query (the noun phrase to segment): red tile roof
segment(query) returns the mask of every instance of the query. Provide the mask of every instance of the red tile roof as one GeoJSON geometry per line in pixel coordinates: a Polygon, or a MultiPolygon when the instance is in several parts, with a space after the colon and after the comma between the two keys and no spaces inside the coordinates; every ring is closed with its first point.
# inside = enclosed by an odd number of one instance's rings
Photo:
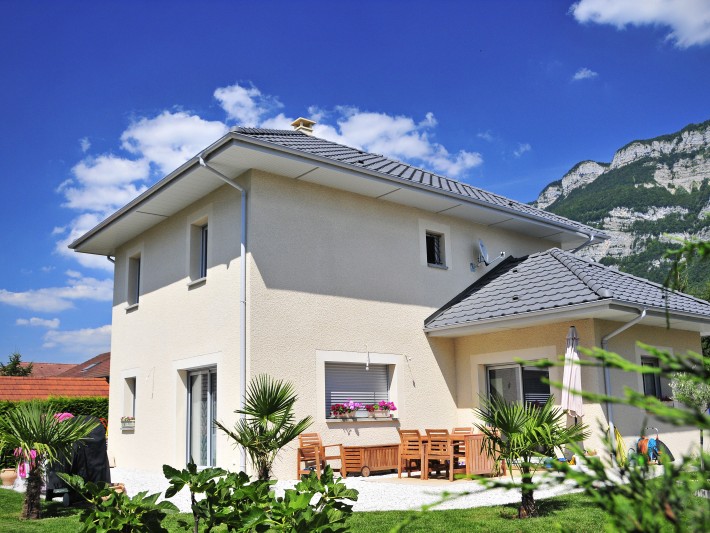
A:
{"type": "Polygon", "coordinates": [[[0,376],[0,400],[10,400],[14,401],[46,398],[50,396],[61,396],[78,397],[95,396],[108,397],[109,385],[105,379],[97,378],[50,377],[46,378],[24,377],[12,377],[0,376]]]}
{"type": "MultiPolygon", "coordinates": [[[[32,362],[33,367],[31,377],[41,378],[59,375],[76,366],[74,363],[56,363],[32,362]]],[[[22,362],[20,366],[25,367],[31,363],[22,362]]]]}
{"type": "Polygon", "coordinates": [[[110,351],[96,356],[82,363],[73,366],[60,374],[61,377],[99,378],[108,378],[110,373],[110,351]]]}

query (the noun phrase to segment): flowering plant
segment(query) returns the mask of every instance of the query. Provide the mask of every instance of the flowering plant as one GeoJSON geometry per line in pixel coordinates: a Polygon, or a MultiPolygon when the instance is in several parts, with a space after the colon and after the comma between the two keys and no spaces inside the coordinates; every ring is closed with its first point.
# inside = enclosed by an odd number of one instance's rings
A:
{"type": "Polygon", "coordinates": [[[54,414],[54,418],[59,422],[69,419],[74,417],[74,415],[68,412],[63,412],[61,413],[56,413],[54,414]]]}
{"type": "Polygon", "coordinates": [[[124,416],[120,418],[121,423],[128,423],[135,422],[135,417],[131,416],[124,416]]]}
{"type": "Polygon", "coordinates": [[[332,415],[343,415],[351,413],[358,410],[363,409],[364,404],[350,400],[350,401],[342,404],[338,403],[332,405],[330,410],[332,415]]]}
{"type": "Polygon", "coordinates": [[[24,479],[35,466],[35,462],[37,458],[37,452],[34,448],[27,453],[21,448],[19,447],[14,450],[14,454],[18,461],[17,473],[20,478],[24,479]]]}
{"type": "Polygon", "coordinates": [[[377,411],[396,411],[397,407],[395,406],[394,402],[388,402],[383,400],[378,403],[373,404],[369,404],[365,406],[366,410],[370,413],[377,411]]]}

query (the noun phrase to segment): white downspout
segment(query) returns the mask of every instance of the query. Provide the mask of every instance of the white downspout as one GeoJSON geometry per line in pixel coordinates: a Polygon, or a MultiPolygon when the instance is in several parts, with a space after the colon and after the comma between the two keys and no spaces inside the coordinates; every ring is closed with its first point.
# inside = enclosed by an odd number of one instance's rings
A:
{"type": "MultiPolygon", "coordinates": [[[[243,411],[245,406],[246,384],[246,285],[247,278],[246,273],[246,245],[247,241],[246,224],[246,190],[217,170],[207,164],[201,155],[199,158],[199,164],[204,168],[210,171],[227,184],[238,190],[241,195],[241,227],[240,250],[240,385],[239,410],[243,411]]],[[[244,447],[240,447],[240,471],[246,472],[246,452],[244,447]]],[[[245,416],[242,412],[239,416],[241,420],[245,420],[245,416]]]]}
{"type": "MultiPolygon", "coordinates": [[[[638,316],[614,331],[602,337],[601,342],[601,348],[606,351],[608,350],[608,346],[609,340],[619,334],[638,323],[646,316],[647,309],[643,308],[638,316]]],[[[615,431],[613,415],[613,404],[607,401],[606,404],[607,414],[609,425],[609,434],[610,442],[615,443],[615,431]]],[[[605,396],[611,396],[611,388],[610,369],[606,363],[604,366],[604,380],[605,396]]]]}

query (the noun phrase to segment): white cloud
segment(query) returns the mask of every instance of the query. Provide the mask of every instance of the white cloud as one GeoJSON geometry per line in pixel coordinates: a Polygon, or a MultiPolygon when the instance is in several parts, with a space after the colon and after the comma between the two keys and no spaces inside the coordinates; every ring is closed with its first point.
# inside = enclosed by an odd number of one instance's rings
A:
{"type": "Polygon", "coordinates": [[[86,356],[94,355],[110,350],[111,329],[111,325],[105,325],[97,328],[88,328],[84,329],[63,331],[51,330],[45,333],[43,337],[43,348],[58,349],[62,352],[86,356]]]}
{"type": "Polygon", "coordinates": [[[75,300],[111,301],[113,296],[113,284],[111,279],[100,280],[92,277],[77,276],[72,274],[68,278],[65,286],[34,289],[22,292],[14,292],[0,289],[0,303],[28,310],[40,312],[58,312],[74,307],[75,300]]]}
{"type": "Polygon", "coordinates": [[[641,26],[645,25],[664,26],[669,27],[672,31],[666,36],[680,48],[687,48],[694,45],[704,45],[710,43],[710,3],[706,0],[582,0],[572,6],[570,10],[578,22],[583,23],[611,24],[618,29],[623,29],[628,25],[641,26]]]}
{"type": "MultiPolygon", "coordinates": [[[[227,132],[229,128],[225,122],[206,120],[190,112],[165,110],[152,117],[138,117],[130,123],[119,139],[124,155],[108,154],[88,155],[73,167],[71,176],[56,189],[64,198],[63,205],[78,213],[68,224],[53,229],[52,234],[58,238],[55,250],[59,255],[72,258],[85,267],[111,271],[113,267],[104,257],[76,253],[66,248],[70,243],[94,227],[109,215],[139,195],[157,179],[172,171],[227,132]]],[[[308,110],[308,115],[318,122],[315,129],[316,135],[351,146],[411,162],[456,178],[482,163],[482,156],[476,152],[462,150],[451,152],[433,138],[437,123],[433,113],[428,113],[419,121],[407,116],[365,111],[349,106],[339,106],[329,111],[312,105],[308,110]]],[[[276,97],[263,94],[257,87],[235,84],[215,89],[214,96],[226,113],[227,120],[242,125],[289,130],[293,118],[280,111],[283,106],[276,97]]],[[[30,293],[10,293],[3,295],[6,301],[25,301],[30,293]]],[[[80,141],[82,148],[91,149],[88,137],[80,141]]]]}
{"type": "Polygon", "coordinates": [[[488,142],[492,142],[494,140],[494,136],[490,130],[488,130],[484,132],[478,132],[477,137],[484,140],[488,142]]]}
{"type": "Polygon", "coordinates": [[[41,327],[52,329],[56,329],[60,326],[60,322],[59,318],[47,319],[33,317],[28,319],[24,319],[20,318],[16,319],[16,325],[26,326],[41,327]]]}
{"type": "Polygon", "coordinates": [[[89,141],[88,137],[85,137],[79,140],[82,152],[86,153],[89,150],[91,146],[90,139],[89,141]]]}
{"type": "Polygon", "coordinates": [[[221,106],[227,114],[228,118],[243,126],[251,127],[263,125],[261,117],[283,107],[277,98],[267,95],[262,94],[260,90],[253,86],[245,87],[238,84],[217,88],[214,93],[214,97],[219,101],[221,106]]]}
{"type": "Polygon", "coordinates": [[[222,122],[205,120],[196,115],[189,114],[182,111],[173,113],[166,111],[153,118],[142,118],[132,123],[123,133],[121,137],[122,147],[127,151],[157,166],[161,174],[168,174],[226,133],[228,129],[222,122]]]}
{"type": "Polygon", "coordinates": [[[532,146],[528,143],[519,143],[517,148],[513,151],[513,155],[517,158],[519,158],[524,154],[531,151],[532,150],[532,146]]]}
{"type": "Polygon", "coordinates": [[[588,68],[584,67],[577,70],[577,72],[573,75],[572,80],[575,81],[594,78],[598,76],[598,73],[588,68]]]}

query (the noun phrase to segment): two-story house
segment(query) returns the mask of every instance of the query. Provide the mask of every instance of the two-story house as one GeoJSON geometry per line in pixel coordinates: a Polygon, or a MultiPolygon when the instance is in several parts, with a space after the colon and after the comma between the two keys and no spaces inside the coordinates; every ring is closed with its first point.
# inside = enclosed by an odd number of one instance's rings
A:
{"type": "MultiPolygon", "coordinates": [[[[665,328],[666,305],[661,287],[576,257],[574,249],[608,238],[599,230],[401,162],[313,137],[311,120],[298,119],[294,131],[236,128],[70,245],[75,251],[115,257],[110,402],[110,452],[119,466],[148,469],[184,464],[189,456],[199,464],[243,468],[243,457],[211,423],[212,418],[231,426],[248,380],[262,372],[294,383],[298,392],[297,415],[311,415],[325,442],[360,443],[398,442],[397,428],[449,427],[470,424],[480,396],[494,389],[512,399],[528,400],[560,393],[541,382],[542,376],[561,381],[561,368],[544,371],[514,364],[515,359],[555,358],[564,352],[568,328],[575,324],[583,346],[606,345],[634,361],[654,364],[633,342],[637,340],[679,351],[700,350],[700,332],[710,332],[710,303],[675,294],[668,303],[672,328],[665,328]],[[387,399],[398,405],[397,418],[347,422],[330,418],[330,404],[349,399],[360,401],[387,399]],[[119,418],[135,414],[135,429],[121,431],[119,418]],[[489,257],[482,256],[479,242],[485,243],[489,257]]],[[[662,384],[614,374],[611,392],[620,393],[624,384],[661,396],[662,384]]],[[[617,409],[615,423],[625,436],[637,435],[642,418],[631,410],[617,409]]],[[[685,450],[695,438],[690,433],[663,427],[665,441],[675,450],[685,450]]],[[[277,477],[294,477],[295,451],[287,448],[274,466],[277,477]]],[[[601,393],[605,389],[600,369],[584,368],[583,388],[601,393]]],[[[585,422],[596,428],[596,419],[605,419],[604,405],[587,404],[585,422]]],[[[598,434],[589,445],[599,447],[598,434]]]]}

